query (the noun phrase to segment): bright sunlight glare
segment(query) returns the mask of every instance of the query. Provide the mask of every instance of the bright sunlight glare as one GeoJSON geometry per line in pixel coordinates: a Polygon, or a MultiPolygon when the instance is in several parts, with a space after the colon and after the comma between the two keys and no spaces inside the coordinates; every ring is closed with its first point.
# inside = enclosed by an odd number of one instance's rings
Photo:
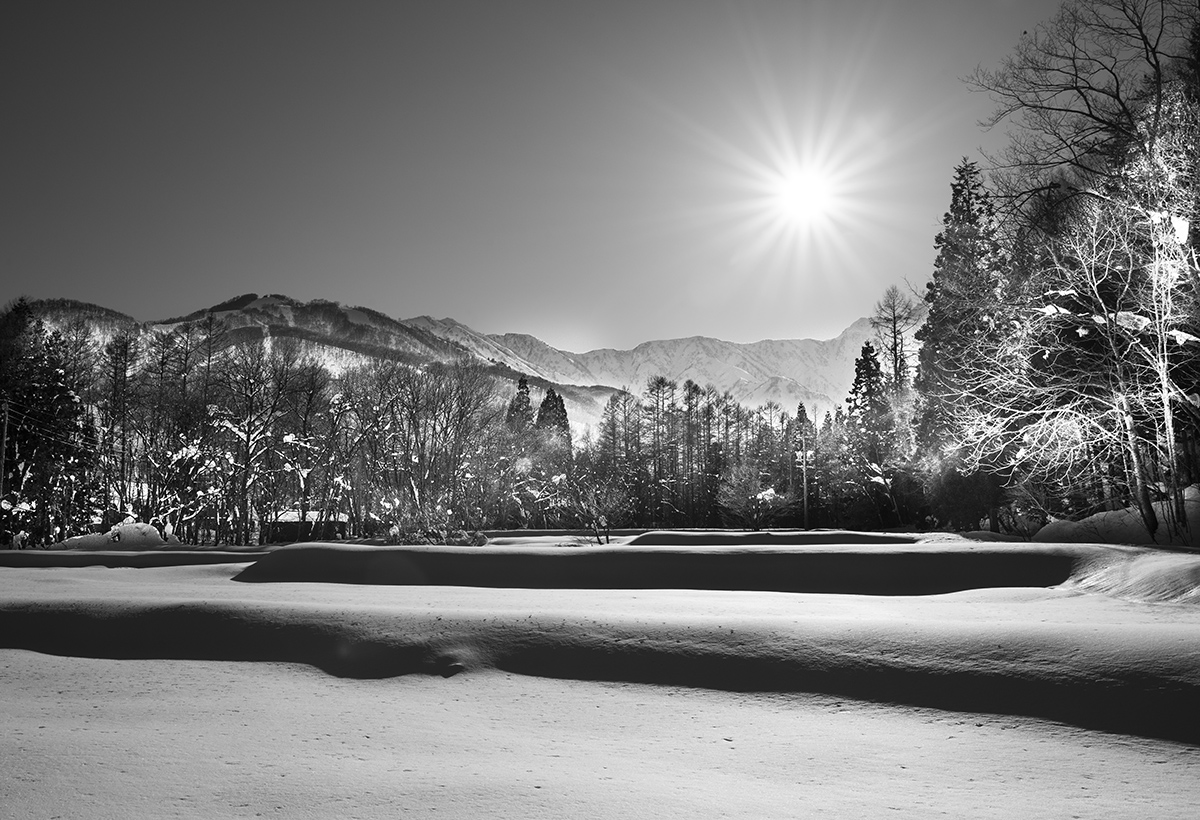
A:
{"type": "Polygon", "coordinates": [[[940,116],[924,119],[909,117],[891,97],[879,94],[868,70],[878,45],[888,36],[888,17],[883,12],[860,22],[852,37],[836,49],[820,34],[823,10],[813,20],[809,9],[797,29],[800,48],[791,39],[783,49],[751,13],[736,19],[735,28],[743,48],[744,67],[733,65],[721,73],[702,106],[688,107],[673,101],[647,97],[688,149],[680,153],[681,189],[691,194],[664,218],[687,238],[679,267],[705,272],[697,287],[736,301],[749,286],[755,294],[787,304],[825,298],[844,307],[860,285],[886,275],[876,260],[887,256],[886,246],[909,239],[895,232],[909,195],[909,173],[899,160],[946,123],[940,116]]]}
{"type": "Polygon", "coordinates": [[[785,219],[798,223],[809,223],[830,215],[835,206],[836,192],[830,175],[817,168],[794,169],[782,175],[777,179],[773,199],[773,205],[785,219]]]}

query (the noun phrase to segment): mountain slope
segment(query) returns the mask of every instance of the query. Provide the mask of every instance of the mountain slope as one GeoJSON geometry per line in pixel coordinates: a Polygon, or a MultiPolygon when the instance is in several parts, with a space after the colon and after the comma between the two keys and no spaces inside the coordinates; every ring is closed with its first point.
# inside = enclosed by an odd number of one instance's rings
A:
{"type": "Polygon", "coordinates": [[[154,323],[151,327],[167,329],[182,323],[206,321],[210,315],[221,321],[239,337],[254,334],[295,337],[317,346],[345,350],[360,357],[418,361],[449,361],[467,353],[458,345],[418,327],[411,326],[368,308],[343,306],[335,302],[320,299],[305,303],[284,296],[247,294],[219,305],[177,318],[154,323]]]}
{"type": "Polygon", "coordinates": [[[83,328],[100,348],[118,332],[147,333],[174,329],[185,323],[204,324],[214,320],[226,328],[229,342],[264,336],[300,339],[303,351],[335,373],[379,359],[419,364],[468,358],[490,368],[496,376],[514,383],[522,374],[529,377],[535,403],[551,386],[564,397],[575,432],[597,425],[608,397],[621,388],[640,394],[650,379],[661,375],[681,385],[688,380],[729,394],[751,408],[772,401],[791,413],[802,402],[817,417],[844,401],[853,378],[853,363],[872,331],[868,319],[860,319],[833,340],[767,340],[745,345],[702,336],[646,342],[630,350],[598,349],[580,354],[559,350],[526,333],[482,334],[452,319],[433,319],[427,315],[399,321],[369,308],[349,307],[321,299],[305,303],[280,294],[260,296],[251,292],[206,309],[162,321],[142,323],[116,311],[66,299],[35,301],[35,311],[54,329],[83,328]]]}
{"type": "Polygon", "coordinates": [[[602,349],[576,354],[557,350],[535,338],[521,334],[494,335],[486,337],[529,363],[530,369],[556,382],[570,384],[600,384],[640,391],[652,377],[662,375],[681,384],[689,379],[701,386],[711,385],[723,392],[728,390],[741,402],[753,406],[773,400],[792,412],[799,401],[821,413],[834,407],[846,397],[853,380],[855,358],[860,354],[863,343],[874,336],[868,318],[860,319],[832,340],[795,339],[787,340],[765,340],[745,345],[702,336],[646,342],[631,350],[602,349]]]}

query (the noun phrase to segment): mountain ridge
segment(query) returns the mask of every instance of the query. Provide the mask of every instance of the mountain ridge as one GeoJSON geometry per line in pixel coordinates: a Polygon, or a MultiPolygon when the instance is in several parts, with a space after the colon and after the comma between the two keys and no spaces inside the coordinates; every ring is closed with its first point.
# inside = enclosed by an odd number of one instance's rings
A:
{"type": "Polygon", "coordinates": [[[308,352],[334,373],[380,358],[415,364],[470,358],[490,368],[500,377],[514,382],[523,374],[542,392],[552,387],[565,397],[576,430],[597,425],[607,398],[620,389],[638,394],[652,378],[662,376],[682,386],[688,379],[702,388],[713,388],[752,408],[770,401],[793,413],[800,402],[816,417],[840,404],[853,381],[853,363],[864,343],[874,335],[868,319],[858,319],[834,339],[766,339],[751,343],[738,343],[702,335],[644,341],[632,349],[603,348],[577,353],[558,349],[526,333],[483,334],[452,318],[435,319],[429,315],[397,320],[371,308],[344,305],[328,300],[299,301],[284,295],[246,293],[210,307],[160,321],[140,322],[118,311],[68,299],[30,301],[44,321],[58,329],[85,322],[95,342],[102,345],[120,331],[150,332],[170,330],[184,324],[219,320],[239,338],[286,336],[300,339],[308,352]]]}

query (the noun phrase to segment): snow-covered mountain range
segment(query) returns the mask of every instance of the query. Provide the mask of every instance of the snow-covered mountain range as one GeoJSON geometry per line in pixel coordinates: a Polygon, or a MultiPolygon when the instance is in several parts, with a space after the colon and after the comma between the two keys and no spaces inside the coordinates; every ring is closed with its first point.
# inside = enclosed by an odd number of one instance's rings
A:
{"type": "Polygon", "coordinates": [[[456,342],[482,358],[491,359],[557,384],[611,386],[640,392],[650,379],[660,375],[682,384],[689,379],[703,387],[710,384],[752,407],[773,400],[792,413],[800,402],[821,414],[845,398],[853,381],[854,361],[873,332],[868,319],[860,319],[832,340],[793,339],[738,343],[702,336],[645,342],[630,350],[599,349],[577,354],[556,349],[531,335],[515,333],[484,335],[451,319],[437,320],[425,316],[405,321],[438,337],[456,342]]]}
{"type": "Polygon", "coordinates": [[[682,384],[689,379],[702,387],[710,385],[752,408],[772,400],[792,414],[801,401],[816,419],[845,399],[853,379],[854,361],[873,332],[868,319],[860,319],[831,340],[796,339],[768,340],[745,344],[700,336],[646,342],[630,350],[598,349],[579,354],[558,350],[527,333],[483,334],[452,319],[436,319],[424,316],[399,321],[369,308],[344,306],[324,299],[304,303],[282,295],[246,294],[215,306],[170,319],[147,323],[99,306],[64,299],[33,302],[37,311],[50,326],[86,332],[100,345],[122,330],[145,332],[169,329],[184,323],[222,322],[236,339],[258,336],[287,336],[300,339],[307,354],[323,362],[333,373],[377,358],[410,362],[450,361],[464,356],[489,366],[498,376],[513,381],[526,374],[536,394],[552,386],[563,396],[576,431],[597,424],[608,397],[619,388],[640,394],[650,379],[660,375],[682,384]]]}

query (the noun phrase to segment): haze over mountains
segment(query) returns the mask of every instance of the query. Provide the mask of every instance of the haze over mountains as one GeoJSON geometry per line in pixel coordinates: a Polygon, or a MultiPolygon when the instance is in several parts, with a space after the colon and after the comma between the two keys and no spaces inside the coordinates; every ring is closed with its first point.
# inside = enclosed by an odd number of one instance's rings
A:
{"type": "Polygon", "coordinates": [[[773,400],[791,414],[802,401],[817,418],[844,400],[853,381],[854,361],[873,332],[868,319],[860,319],[831,340],[795,339],[770,340],[741,344],[704,336],[648,341],[630,350],[602,349],[576,353],[556,349],[535,337],[522,333],[482,334],[454,320],[422,316],[399,321],[372,309],[319,300],[305,303],[280,295],[249,294],[175,318],[143,323],[117,311],[68,299],[34,301],[35,309],[49,325],[62,329],[85,324],[93,340],[103,345],[118,332],[168,330],[183,323],[216,320],[228,327],[234,340],[261,336],[298,338],[305,350],[335,373],[376,359],[397,360],[416,364],[467,357],[489,366],[500,376],[514,381],[524,373],[535,390],[552,386],[563,396],[576,432],[598,421],[608,397],[619,388],[639,394],[651,378],[662,375],[682,385],[688,378],[702,387],[710,385],[752,408],[773,400]]]}

